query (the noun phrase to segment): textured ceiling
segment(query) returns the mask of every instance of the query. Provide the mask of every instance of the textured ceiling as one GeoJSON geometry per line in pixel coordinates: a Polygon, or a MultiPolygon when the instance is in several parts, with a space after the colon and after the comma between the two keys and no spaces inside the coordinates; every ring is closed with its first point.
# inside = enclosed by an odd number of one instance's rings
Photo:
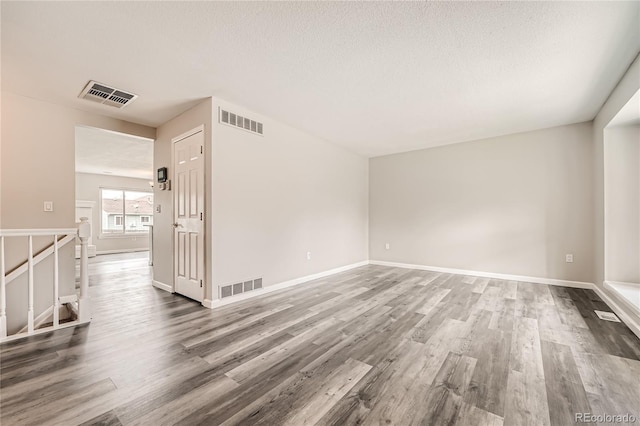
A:
{"type": "Polygon", "coordinates": [[[76,145],[76,172],[99,174],[105,174],[153,180],[153,140],[89,127],[78,126],[75,131],[76,145]]]}
{"type": "Polygon", "coordinates": [[[593,118],[640,48],[640,2],[628,2],[226,2],[2,2],[2,89],[156,127],[206,97],[215,96],[240,104],[362,154],[373,156],[589,120],[593,118]],[[76,99],[86,82],[91,79],[140,94],[140,98],[121,111],[76,99]]]}

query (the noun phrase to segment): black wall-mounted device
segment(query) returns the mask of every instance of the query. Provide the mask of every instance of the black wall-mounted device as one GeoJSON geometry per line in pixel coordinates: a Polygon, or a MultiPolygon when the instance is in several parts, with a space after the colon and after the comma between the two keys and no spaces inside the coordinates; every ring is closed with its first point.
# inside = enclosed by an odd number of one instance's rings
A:
{"type": "Polygon", "coordinates": [[[163,183],[167,181],[168,179],[168,174],[167,167],[162,167],[157,169],[157,180],[159,183],[163,183]]]}

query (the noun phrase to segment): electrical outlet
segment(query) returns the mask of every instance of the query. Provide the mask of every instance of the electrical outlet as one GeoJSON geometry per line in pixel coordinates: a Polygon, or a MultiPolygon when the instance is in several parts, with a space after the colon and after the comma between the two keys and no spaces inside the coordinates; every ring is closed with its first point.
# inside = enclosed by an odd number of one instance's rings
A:
{"type": "Polygon", "coordinates": [[[53,212],[54,208],[53,207],[53,202],[51,201],[44,201],[44,211],[47,212],[53,212]]]}
{"type": "Polygon", "coordinates": [[[385,249],[388,250],[390,250],[390,243],[387,242],[385,245],[385,249]]]}
{"type": "Polygon", "coordinates": [[[311,253],[309,250],[306,255],[307,256],[307,260],[311,260],[311,253]]]}
{"type": "Polygon", "coordinates": [[[573,254],[566,254],[565,259],[566,259],[566,263],[573,263],[573,254]]]}
{"type": "Polygon", "coordinates": [[[156,207],[155,212],[157,213],[161,213],[161,206],[159,203],[156,207]]]}

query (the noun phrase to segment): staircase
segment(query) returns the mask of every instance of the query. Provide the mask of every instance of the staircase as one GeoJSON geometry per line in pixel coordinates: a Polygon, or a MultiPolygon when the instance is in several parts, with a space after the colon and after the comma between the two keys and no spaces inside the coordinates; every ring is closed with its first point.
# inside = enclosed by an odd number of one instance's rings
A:
{"type": "MultiPolygon", "coordinates": [[[[88,291],[88,240],[92,230],[86,218],[81,218],[76,228],[64,229],[0,229],[0,342],[11,340],[53,330],[90,322],[91,318],[91,309],[88,291]],[[80,240],[81,253],[80,258],[80,294],[60,295],[60,250],[73,241],[80,240]],[[7,325],[7,287],[26,274],[27,278],[27,303],[20,312],[26,312],[27,321],[23,328],[12,334],[8,334],[7,325]],[[9,238],[27,240],[27,259],[10,270],[6,271],[7,259],[6,247],[9,238]],[[34,309],[34,290],[48,285],[52,286],[52,294],[51,305],[36,316],[34,309]],[[37,274],[40,281],[36,282],[35,266],[53,257],[53,267],[48,275],[37,274]],[[53,241],[38,252],[34,252],[34,238],[49,237],[53,241]]],[[[75,265],[71,275],[75,277],[75,265]]],[[[75,281],[73,287],[75,293],[75,281]]]]}

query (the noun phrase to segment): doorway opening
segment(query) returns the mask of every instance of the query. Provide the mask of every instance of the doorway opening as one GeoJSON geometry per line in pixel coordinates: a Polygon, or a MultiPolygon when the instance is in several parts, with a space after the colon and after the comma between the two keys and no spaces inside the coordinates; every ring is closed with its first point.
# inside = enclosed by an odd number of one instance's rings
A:
{"type": "MultiPolygon", "coordinates": [[[[151,245],[150,241],[153,231],[154,204],[153,195],[153,139],[85,126],[76,126],[75,133],[76,220],[86,216],[91,225],[92,235],[89,244],[89,256],[93,257],[102,255],[138,252],[149,252],[151,245]]],[[[150,255],[148,263],[153,263],[150,255]]]]}

